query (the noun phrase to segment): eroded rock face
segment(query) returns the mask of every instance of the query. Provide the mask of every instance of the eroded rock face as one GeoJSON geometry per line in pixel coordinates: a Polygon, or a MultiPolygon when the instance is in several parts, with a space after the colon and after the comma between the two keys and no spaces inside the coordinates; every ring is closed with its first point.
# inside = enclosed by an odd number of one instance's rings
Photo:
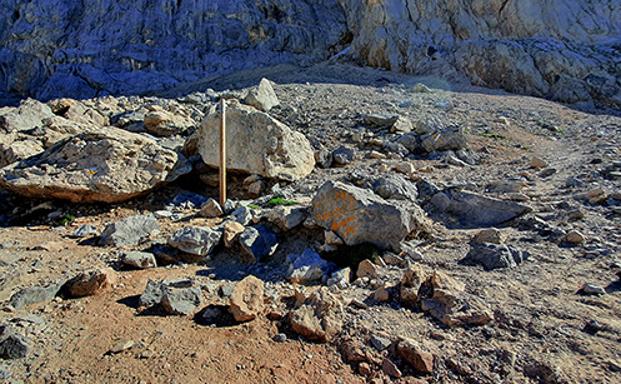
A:
{"type": "Polygon", "coordinates": [[[372,66],[452,80],[466,79],[479,85],[550,98],[570,103],[583,101],[621,107],[621,83],[618,76],[619,50],[614,48],[621,30],[621,3],[615,0],[577,1],[573,0],[527,1],[454,1],[270,0],[257,3],[249,0],[180,2],[175,5],[165,0],[139,0],[125,6],[108,0],[92,4],[75,1],[37,0],[26,3],[16,0],[6,0],[0,7],[2,14],[9,15],[0,26],[0,89],[11,99],[29,96],[45,99],[63,96],[90,98],[102,92],[114,94],[140,93],[163,90],[204,77],[250,68],[285,63],[304,64],[325,59],[351,43],[350,54],[358,61],[372,66]],[[145,31],[151,32],[142,39],[134,40],[145,31]]]}
{"type": "MultiPolygon", "coordinates": [[[[304,177],[311,173],[315,166],[314,152],[307,138],[302,134],[293,130],[269,115],[250,106],[242,105],[238,102],[232,100],[228,105],[226,111],[227,143],[227,165],[229,169],[284,180],[296,180],[304,177]]],[[[199,134],[199,151],[205,163],[216,168],[219,163],[219,136],[221,113],[215,110],[206,117],[199,134]]]]}
{"type": "Polygon", "coordinates": [[[354,56],[370,65],[400,71],[456,78],[462,73],[474,84],[550,98],[566,102],[589,101],[621,107],[621,84],[616,73],[615,62],[619,62],[621,53],[610,48],[621,32],[621,24],[615,21],[621,19],[621,3],[611,0],[580,2],[571,0],[535,1],[435,1],[365,2],[358,0],[341,0],[354,38],[352,50],[354,56]]]}
{"type": "Polygon", "coordinates": [[[11,90],[11,94],[22,97],[30,95],[43,99],[59,97],[90,98],[101,92],[115,94],[133,94],[167,89],[182,82],[190,82],[200,78],[254,67],[322,59],[338,50],[339,43],[346,31],[345,17],[336,0],[294,0],[257,2],[244,0],[234,1],[198,1],[139,0],[124,4],[109,0],[89,4],[78,1],[38,0],[28,3],[15,0],[6,0],[0,6],[1,15],[18,15],[13,18],[5,17],[0,26],[0,90],[11,90]]]}
{"type": "Polygon", "coordinates": [[[3,168],[0,172],[0,186],[30,198],[51,198],[67,200],[74,202],[121,202],[143,194],[189,171],[185,158],[173,151],[162,147],[152,140],[142,136],[111,127],[106,127],[98,132],[84,133],[62,140],[41,154],[3,168]]]}

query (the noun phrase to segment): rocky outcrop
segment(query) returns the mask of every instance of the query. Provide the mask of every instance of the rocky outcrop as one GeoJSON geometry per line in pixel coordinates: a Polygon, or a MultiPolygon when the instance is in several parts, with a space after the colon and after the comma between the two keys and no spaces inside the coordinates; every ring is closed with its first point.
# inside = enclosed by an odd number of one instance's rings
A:
{"type": "Polygon", "coordinates": [[[164,148],[149,138],[111,127],[107,127],[98,133],[82,133],[59,142],[41,154],[3,168],[0,172],[0,186],[25,196],[35,198],[52,198],[68,200],[74,202],[118,202],[127,200],[147,192],[189,170],[185,160],[182,156],[171,150],[164,148]]]}
{"type": "MultiPolygon", "coordinates": [[[[227,144],[227,165],[230,169],[277,179],[290,180],[296,180],[304,177],[311,173],[314,168],[315,163],[313,150],[307,138],[302,134],[293,130],[271,116],[252,107],[234,101],[229,103],[226,112],[227,144]]],[[[215,110],[206,117],[199,133],[199,151],[205,163],[211,166],[217,167],[219,163],[219,136],[221,113],[215,110]]]]}
{"type": "Polygon", "coordinates": [[[36,0],[28,3],[18,0],[7,0],[0,4],[0,49],[0,92],[19,97],[31,96],[42,99],[59,97],[88,98],[105,94],[132,94],[163,90],[183,82],[191,82],[201,78],[255,67],[293,62],[300,63],[323,58],[333,52],[347,31],[344,15],[336,0],[294,0],[257,2],[248,0],[222,1],[193,0],[189,1],[141,0],[124,3],[106,0],[93,3],[74,0],[36,0]]]}
{"type": "Polygon", "coordinates": [[[354,37],[351,52],[355,58],[370,65],[399,71],[457,79],[463,75],[474,84],[492,88],[500,88],[513,92],[545,97],[565,102],[594,101],[598,104],[621,107],[621,84],[618,64],[621,58],[619,47],[621,32],[621,3],[614,0],[603,0],[584,2],[569,0],[533,1],[529,0],[451,1],[413,1],[409,0],[364,2],[359,0],[340,0],[348,17],[348,25],[354,37]]]}
{"type": "Polygon", "coordinates": [[[572,0],[425,1],[399,0],[383,1],[337,0],[194,1],[140,0],[123,5],[109,0],[92,4],[79,1],[41,0],[30,1],[6,0],[0,6],[0,12],[7,16],[0,21],[0,99],[14,99],[30,96],[43,99],[64,96],[87,98],[105,94],[128,94],[160,91],[211,76],[250,68],[286,63],[304,64],[328,58],[352,42],[347,52],[357,62],[398,71],[429,75],[454,81],[466,79],[478,85],[550,98],[566,102],[589,102],[621,108],[621,84],[619,75],[621,23],[621,3],[615,0],[576,1],[572,0]]]}

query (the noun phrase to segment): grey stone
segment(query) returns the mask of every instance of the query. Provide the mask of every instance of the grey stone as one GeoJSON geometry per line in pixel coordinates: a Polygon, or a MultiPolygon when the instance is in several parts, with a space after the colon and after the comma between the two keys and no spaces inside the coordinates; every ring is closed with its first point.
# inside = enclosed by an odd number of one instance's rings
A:
{"type": "Polygon", "coordinates": [[[424,256],[421,252],[417,250],[417,244],[413,242],[404,242],[400,245],[402,250],[401,255],[407,259],[405,260],[414,261],[422,261],[424,260],[424,256]]]}
{"type": "Polygon", "coordinates": [[[606,294],[606,290],[602,287],[598,285],[590,283],[585,283],[580,290],[581,293],[588,295],[604,295],[606,294]]]}
{"type": "Polygon", "coordinates": [[[385,337],[372,334],[369,340],[370,343],[376,350],[381,351],[386,350],[392,344],[391,340],[385,337]]]}
{"type": "Polygon", "coordinates": [[[195,311],[202,301],[202,291],[192,279],[179,279],[177,280],[164,280],[162,281],[148,280],[145,290],[139,299],[139,305],[148,309],[157,309],[161,310],[168,315],[189,315],[195,311]]]}
{"type": "Polygon", "coordinates": [[[467,140],[463,131],[460,127],[450,126],[440,130],[434,131],[424,135],[420,138],[420,145],[428,154],[436,151],[459,150],[467,147],[467,140]]]}
{"type": "Polygon", "coordinates": [[[278,333],[280,334],[277,334],[272,338],[275,342],[282,343],[287,341],[287,337],[286,334],[282,333],[278,333]]]}
{"type": "Polygon", "coordinates": [[[279,105],[280,103],[275,93],[271,83],[268,79],[262,78],[257,88],[249,90],[243,102],[265,112],[269,112],[272,108],[279,105]]]}
{"type": "Polygon", "coordinates": [[[163,148],[151,139],[113,127],[108,127],[97,131],[83,133],[61,140],[41,154],[13,164],[0,170],[0,186],[24,196],[32,198],[50,198],[68,200],[74,202],[102,202],[111,203],[125,201],[146,193],[192,170],[185,158],[174,151],[163,148]]]}
{"type": "Polygon", "coordinates": [[[190,254],[201,256],[208,256],[220,242],[222,235],[222,231],[215,230],[210,228],[198,227],[185,227],[176,231],[168,240],[168,245],[174,248],[190,254]]]}
{"type": "Polygon", "coordinates": [[[160,227],[158,222],[154,215],[149,214],[137,215],[128,217],[107,225],[101,235],[99,242],[101,245],[114,246],[130,246],[137,245],[148,240],[159,233],[160,227]]]}
{"type": "Polygon", "coordinates": [[[278,206],[267,211],[264,215],[268,221],[278,227],[282,231],[289,231],[301,225],[307,217],[308,213],[306,207],[286,206],[278,206]]]}
{"type": "Polygon", "coordinates": [[[129,252],[124,254],[122,259],[122,263],[126,266],[133,268],[140,269],[144,269],[153,268],[157,267],[157,262],[155,257],[152,253],[144,252],[129,252]]]}
{"type": "Polygon", "coordinates": [[[72,233],[72,237],[77,238],[84,238],[93,236],[97,236],[98,234],[97,228],[95,226],[88,224],[84,224],[79,227],[72,233]]]}
{"type": "Polygon", "coordinates": [[[144,126],[147,132],[155,136],[163,137],[183,134],[188,130],[197,125],[191,118],[159,109],[155,109],[144,116],[144,126]]]}
{"type": "Polygon", "coordinates": [[[434,194],[425,208],[432,215],[437,214],[443,218],[447,227],[475,228],[488,227],[499,227],[531,211],[530,207],[515,202],[502,200],[491,198],[471,192],[452,190],[445,190],[445,191],[434,194]]]}
{"type": "Polygon", "coordinates": [[[355,150],[353,148],[345,146],[341,146],[332,152],[333,163],[339,166],[343,166],[348,164],[352,162],[354,158],[355,154],[355,150]]]}
{"type": "Polygon", "coordinates": [[[235,220],[237,222],[245,226],[251,223],[252,221],[253,215],[251,209],[246,206],[240,206],[240,207],[234,210],[231,214],[235,220]]]}
{"type": "Polygon", "coordinates": [[[207,218],[216,218],[221,216],[225,213],[222,208],[218,202],[214,199],[210,198],[209,200],[200,207],[199,216],[207,218]]]}
{"type": "Polygon", "coordinates": [[[255,262],[265,257],[270,256],[275,252],[279,244],[277,235],[264,225],[258,225],[254,227],[247,227],[239,236],[239,242],[243,251],[246,256],[247,261],[251,262],[255,262]]]}
{"type": "Polygon", "coordinates": [[[20,309],[30,305],[44,302],[48,302],[54,299],[54,298],[58,293],[60,289],[60,284],[52,284],[44,287],[39,286],[23,288],[11,296],[9,303],[14,309],[20,309]]]}
{"type": "Polygon", "coordinates": [[[287,261],[289,264],[287,275],[288,278],[292,283],[305,284],[320,282],[325,278],[336,268],[333,264],[321,258],[321,257],[313,248],[307,248],[300,254],[294,253],[287,255],[287,261]]]}
{"type": "Polygon", "coordinates": [[[363,116],[363,121],[366,125],[374,128],[383,129],[388,129],[392,127],[396,123],[399,118],[399,115],[385,114],[368,114],[363,116]]]}
{"type": "Polygon", "coordinates": [[[399,252],[401,241],[412,232],[423,226],[423,219],[412,214],[404,209],[390,203],[370,191],[338,182],[328,181],[321,187],[312,202],[312,215],[316,223],[325,229],[331,230],[341,237],[348,246],[366,243],[370,243],[384,249],[390,249],[399,252]]]}
{"type": "Polygon", "coordinates": [[[326,284],[329,286],[336,286],[341,289],[345,289],[350,285],[352,272],[351,273],[351,268],[347,267],[339,270],[332,273],[326,284]]]}
{"type": "Polygon", "coordinates": [[[391,174],[379,178],[374,181],[372,185],[373,191],[385,199],[406,200],[414,202],[417,198],[418,193],[415,185],[401,176],[399,175],[391,174]]]}
{"type": "Polygon", "coordinates": [[[12,329],[5,325],[0,325],[0,358],[10,360],[23,358],[27,356],[30,349],[29,344],[24,336],[14,333],[12,329]]]}
{"type": "Polygon", "coordinates": [[[487,243],[474,243],[469,252],[461,262],[467,265],[482,265],[485,270],[490,270],[506,268],[513,268],[525,261],[529,256],[528,252],[520,250],[510,245],[487,243]]]}
{"type": "Polygon", "coordinates": [[[320,148],[314,152],[315,161],[317,166],[321,168],[330,168],[333,162],[332,153],[328,150],[324,148],[320,148]]]}

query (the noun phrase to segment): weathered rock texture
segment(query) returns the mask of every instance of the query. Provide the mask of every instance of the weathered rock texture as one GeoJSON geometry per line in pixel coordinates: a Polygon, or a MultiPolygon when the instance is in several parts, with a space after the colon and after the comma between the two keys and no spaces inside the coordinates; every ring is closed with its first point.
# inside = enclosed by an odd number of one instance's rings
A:
{"type": "Polygon", "coordinates": [[[4,0],[0,6],[3,17],[0,21],[0,91],[8,98],[35,97],[45,99],[66,95],[77,98],[108,94],[142,93],[161,90],[209,76],[248,68],[289,62],[302,63],[326,59],[351,42],[350,55],[362,63],[394,70],[454,79],[464,76],[476,84],[556,99],[567,102],[594,101],[600,105],[621,106],[620,60],[621,4],[618,0],[579,1],[575,0],[436,0],[430,1],[396,0],[371,1],[355,0],[235,0],[140,0],[131,2],[62,0],[4,0]]]}
{"type": "Polygon", "coordinates": [[[149,191],[167,181],[173,180],[183,172],[185,159],[172,150],[165,149],[149,138],[111,127],[105,127],[101,133],[83,133],[61,141],[39,155],[12,164],[0,170],[0,186],[27,197],[64,199],[75,202],[118,202],[127,200],[149,191]]]}
{"type": "Polygon", "coordinates": [[[432,75],[444,78],[460,72],[477,85],[550,98],[566,102],[593,101],[599,104],[621,107],[620,46],[621,38],[621,3],[616,0],[577,1],[573,0],[441,0],[429,1],[395,0],[378,1],[340,0],[348,17],[348,27],[353,35],[352,53],[355,57],[368,64],[393,70],[432,75]]]}
{"type": "Polygon", "coordinates": [[[85,2],[80,0],[37,0],[30,2],[7,0],[0,3],[0,86],[0,90],[21,97],[29,95],[44,99],[65,96],[88,98],[109,93],[116,94],[140,93],[161,90],[182,82],[190,82],[207,76],[255,67],[288,62],[301,62],[322,58],[331,53],[347,31],[344,15],[336,0],[286,0],[282,1],[226,0],[154,0],[85,2]]]}
{"type": "Polygon", "coordinates": [[[411,233],[420,229],[424,224],[424,219],[386,201],[380,197],[367,190],[337,182],[328,181],[321,187],[312,202],[312,214],[315,221],[321,226],[336,233],[346,244],[351,246],[364,243],[370,243],[384,249],[400,250],[400,242],[411,233]]]}
{"type": "MultiPolygon", "coordinates": [[[[304,177],[311,173],[315,166],[314,153],[308,139],[301,133],[294,131],[284,124],[251,106],[242,105],[237,102],[231,102],[226,110],[227,144],[227,167],[230,169],[277,179],[296,180],[304,177]]],[[[219,164],[219,141],[221,113],[213,110],[206,118],[199,133],[199,151],[205,163],[216,168],[219,164]]]]}

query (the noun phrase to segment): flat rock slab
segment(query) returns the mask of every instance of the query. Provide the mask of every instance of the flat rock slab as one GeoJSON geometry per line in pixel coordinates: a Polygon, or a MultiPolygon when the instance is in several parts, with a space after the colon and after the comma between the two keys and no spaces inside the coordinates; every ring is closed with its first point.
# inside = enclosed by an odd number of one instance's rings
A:
{"type": "Polygon", "coordinates": [[[11,165],[0,170],[0,186],[24,196],[32,198],[49,198],[67,200],[74,202],[102,202],[111,203],[125,201],[150,191],[190,170],[184,157],[171,150],[164,148],[151,139],[113,127],[103,127],[100,132],[82,133],[60,141],[42,153],[11,165]]]}
{"type": "Polygon", "coordinates": [[[504,225],[508,222],[525,214],[531,211],[531,208],[525,205],[510,201],[495,199],[471,192],[452,190],[445,190],[434,195],[425,207],[429,214],[444,222],[448,228],[476,228],[499,227],[504,225]]]}

